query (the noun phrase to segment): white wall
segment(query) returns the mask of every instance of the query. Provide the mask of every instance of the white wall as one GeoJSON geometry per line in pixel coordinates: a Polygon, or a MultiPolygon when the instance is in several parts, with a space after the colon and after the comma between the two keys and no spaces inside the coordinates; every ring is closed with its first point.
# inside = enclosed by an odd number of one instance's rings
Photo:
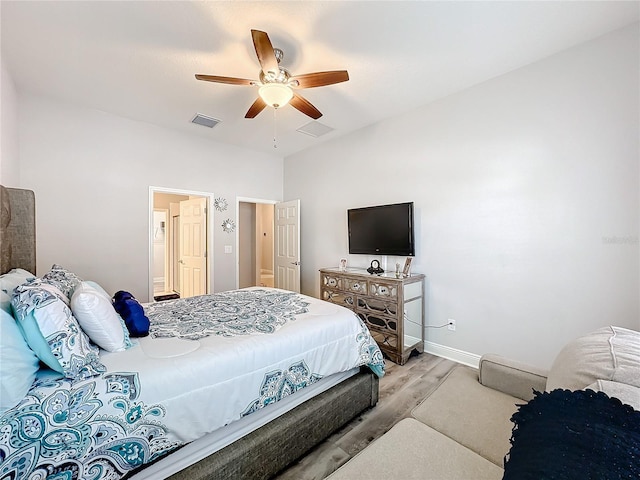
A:
{"type": "Polygon", "coordinates": [[[19,168],[18,112],[18,104],[16,88],[13,80],[7,70],[4,63],[0,59],[0,170],[0,184],[10,187],[20,187],[19,168]]]}
{"type": "Polygon", "coordinates": [[[223,212],[214,211],[214,243],[212,279],[215,292],[235,288],[236,270],[235,254],[224,254],[224,244],[234,243],[220,226],[225,218],[235,218],[236,196],[281,199],[283,187],[283,163],[281,158],[207,140],[101,112],[32,96],[19,96],[20,175],[21,186],[35,190],[37,207],[37,246],[38,274],[44,274],[55,261],[85,278],[98,281],[111,293],[120,289],[131,291],[142,302],[148,298],[149,226],[149,186],[213,193],[228,200],[229,208],[223,212]]]}
{"type": "MultiPolygon", "coordinates": [[[[301,198],[302,219],[302,292],[318,296],[320,267],[333,266],[347,254],[346,208],[414,200],[417,220],[417,251],[412,270],[427,274],[427,323],[441,326],[450,318],[457,320],[457,331],[426,329],[428,342],[478,355],[493,351],[547,368],[564,342],[607,323],[640,329],[639,236],[639,67],[638,28],[636,24],[395,118],[383,122],[285,159],[285,198],[301,198]]],[[[372,257],[349,255],[349,265],[367,266],[372,257]]],[[[392,269],[397,259],[390,258],[388,269],[392,269]]]]}

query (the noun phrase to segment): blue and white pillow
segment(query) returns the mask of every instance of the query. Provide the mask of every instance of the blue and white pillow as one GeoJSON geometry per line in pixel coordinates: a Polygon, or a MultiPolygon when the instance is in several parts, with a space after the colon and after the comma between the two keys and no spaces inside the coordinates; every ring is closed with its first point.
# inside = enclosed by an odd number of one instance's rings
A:
{"type": "Polygon", "coordinates": [[[72,295],[75,290],[81,283],[81,279],[74,273],[67,270],[59,265],[54,264],[49,272],[42,276],[42,281],[56,287],[66,296],[67,300],[70,300],[72,295]]]}
{"type": "Polygon", "coordinates": [[[12,300],[14,315],[28,344],[42,362],[71,379],[82,379],[102,373],[107,369],[99,362],[99,349],[92,344],[73,315],[65,295],[56,287],[41,280],[37,279],[31,283],[22,285],[16,288],[12,300]]]}

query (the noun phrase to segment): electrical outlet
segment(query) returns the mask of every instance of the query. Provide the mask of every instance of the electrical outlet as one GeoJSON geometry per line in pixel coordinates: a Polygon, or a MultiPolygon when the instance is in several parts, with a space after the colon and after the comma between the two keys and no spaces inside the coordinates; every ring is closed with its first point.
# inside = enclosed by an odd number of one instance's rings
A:
{"type": "Polygon", "coordinates": [[[456,320],[452,319],[448,319],[448,329],[451,331],[456,331],[456,320]]]}

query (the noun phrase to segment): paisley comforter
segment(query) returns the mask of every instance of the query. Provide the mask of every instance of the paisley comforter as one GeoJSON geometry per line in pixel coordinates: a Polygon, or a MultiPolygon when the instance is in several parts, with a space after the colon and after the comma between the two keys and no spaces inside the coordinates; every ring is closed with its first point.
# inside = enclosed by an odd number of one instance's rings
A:
{"type": "Polygon", "coordinates": [[[137,345],[123,352],[109,353],[101,351],[100,361],[107,367],[106,373],[79,381],[63,380],[44,369],[25,399],[0,417],[0,479],[117,479],[191,441],[265,407],[327,376],[366,364],[381,377],[384,373],[382,354],[359,318],[347,309],[302,295],[275,289],[247,289],[225,293],[146,305],[145,310],[152,324],[149,336],[138,340],[137,345]]]}

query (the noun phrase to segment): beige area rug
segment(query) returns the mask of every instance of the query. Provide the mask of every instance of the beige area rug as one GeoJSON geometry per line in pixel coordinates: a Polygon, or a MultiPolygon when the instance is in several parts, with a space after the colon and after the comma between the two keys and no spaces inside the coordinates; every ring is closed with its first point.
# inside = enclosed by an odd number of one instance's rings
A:
{"type": "Polygon", "coordinates": [[[517,408],[516,404],[523,404],[523,400],[509,396],[479,384],[477,370],[461,366],[454,369],[432,394],[413,410],[412,416],[481,455],[500,467],[504,464],[503,460],[510,447],[510,439],[513,425],[510,419],[517,408]]]}
{"type": "Polygon", "coordinates": [[[411,418],[402,420],[384,435],[375,441],[326,479],[331,480],[388,480],[392,479],[413,480],[458,480],[462,479],[485,480],[500,480],[504,474],[502,469],[433,429],[411,418]]]}

